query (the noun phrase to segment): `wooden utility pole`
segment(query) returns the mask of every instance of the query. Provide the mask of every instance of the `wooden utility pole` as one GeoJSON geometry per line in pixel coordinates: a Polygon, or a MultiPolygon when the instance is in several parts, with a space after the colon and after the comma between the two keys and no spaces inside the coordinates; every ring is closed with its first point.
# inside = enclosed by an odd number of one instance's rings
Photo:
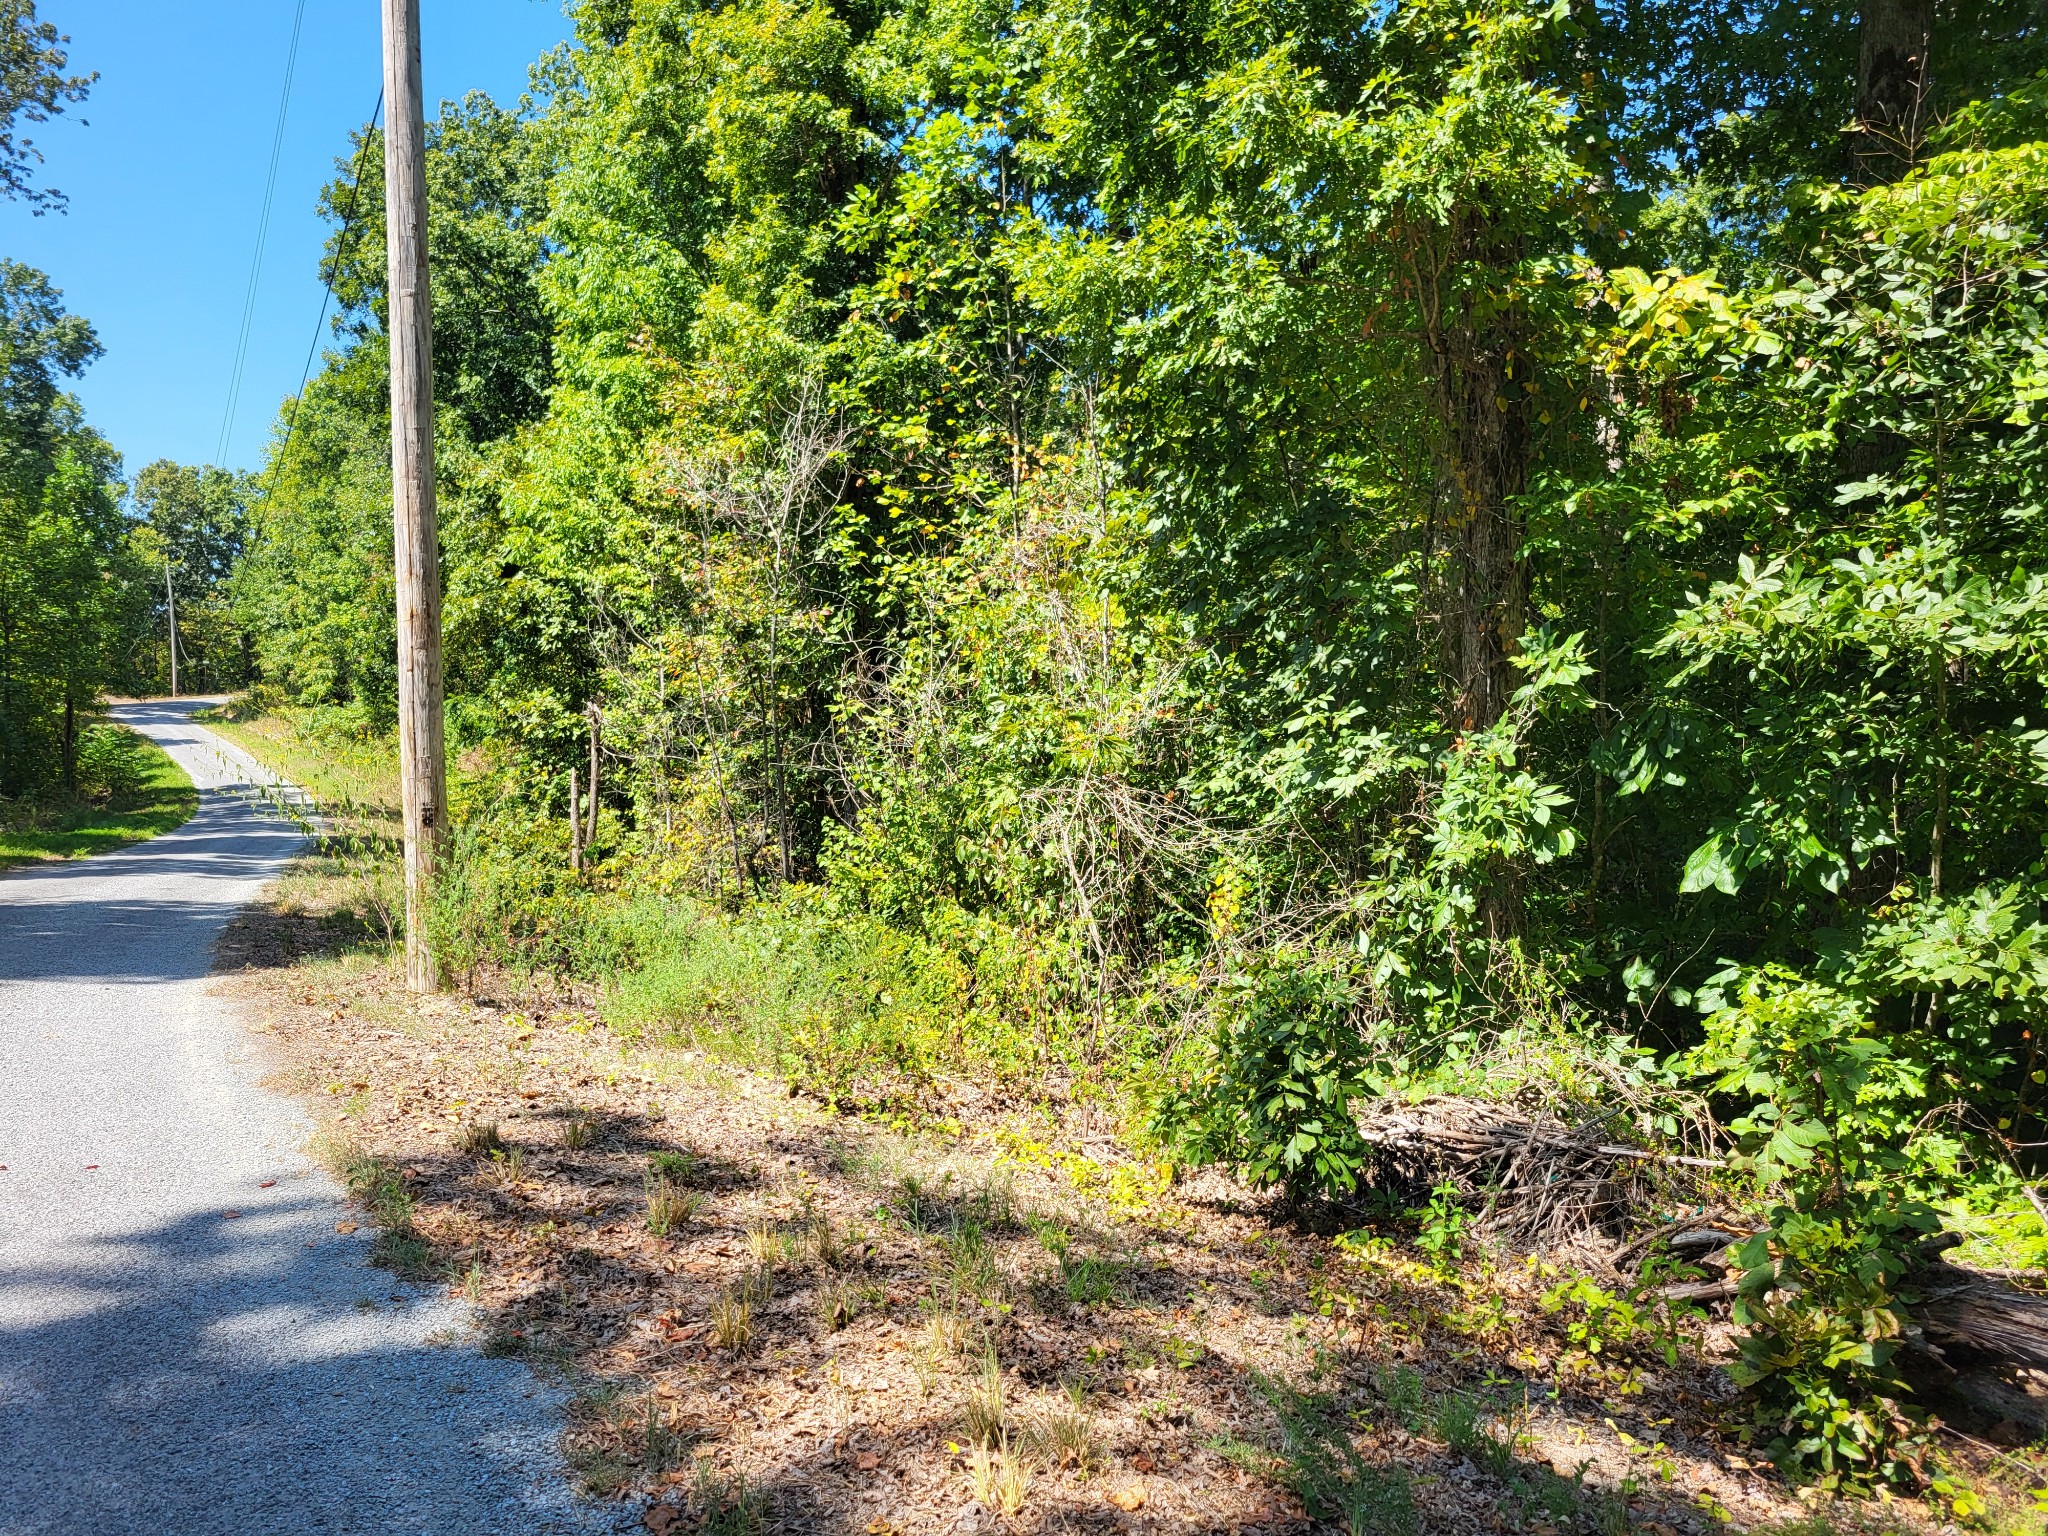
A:
{"type": "Polygon", "coordinates": [[[165,560],[167,607],[169,624],[170,696],[175,698],[179,695],[175,598],[172,580],[172,568],[168,555],[165,560]]]}
{"type": "Polygon", "coordinates": [[[397,614],[399,745],[406,874],[406,964],[409,989],[423,994],[441,990],[441,969],[427,942],[426,912],[446,824],[443,699],[433,433],[432,348],[424,170],[424,106],[417,0],[383,0],[386,125],[387,246],[397,614]]]}

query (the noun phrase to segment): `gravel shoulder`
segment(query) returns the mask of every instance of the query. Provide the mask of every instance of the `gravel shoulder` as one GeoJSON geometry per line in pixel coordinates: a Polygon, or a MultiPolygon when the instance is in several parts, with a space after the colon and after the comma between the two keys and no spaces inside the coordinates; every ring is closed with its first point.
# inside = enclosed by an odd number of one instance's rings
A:
{"type": "Polygon", "coordinates": [[[188,718],[194,703],[121,705],[115,718],[162,744],[201,790],[199,812],[181,828],[119,853],[0,876],[0,1408],[7,1424],[0,1466],[0,1536],[129,1532],[569,1532],[609,1528],[617,1518],[571,1496],[557,1455],[558,1401],[522,1363],[484,1358],[473,1346],[468,1308],[374,1268],[341,1189],[304,1151],[314,1124],[299,1106],[262,1086],[267,1064],[209,978],[220,933],[304,847],[300,830],[265,799],[274,776],[188,718]]]}

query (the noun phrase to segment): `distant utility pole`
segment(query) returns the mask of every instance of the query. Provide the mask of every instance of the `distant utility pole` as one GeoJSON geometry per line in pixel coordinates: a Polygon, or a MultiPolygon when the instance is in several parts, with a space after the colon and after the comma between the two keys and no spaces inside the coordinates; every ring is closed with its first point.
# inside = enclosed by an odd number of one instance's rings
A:
{"type": "Polygon", "coordinates": [[[167,605],[169,620],[170,693],[174,699],[179,695],[175,599],[170,558],[166,556],[165,564],[167,605]]]}
{"type": "Polygon", "coordinates": [[[399,745],[406,873],[406,964],[409,990],[427,994],[441,989],[441,969],[428,944],[426,914],[446,822],[443,696],[434,468],[432,349],[424,164],[424,109],[418,0],[383,0],[386,131],[387,241],[397,616],[399,745]]]}

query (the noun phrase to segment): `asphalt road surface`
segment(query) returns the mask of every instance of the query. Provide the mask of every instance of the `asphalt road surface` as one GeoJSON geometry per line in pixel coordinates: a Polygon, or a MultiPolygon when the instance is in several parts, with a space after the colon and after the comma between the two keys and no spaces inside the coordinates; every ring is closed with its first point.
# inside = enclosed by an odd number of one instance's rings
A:
{"type": "Polygon", "coordinates": [[[555,1533],[616,1529],[621,1515],[573,1497],[555,1449],[559,1405],[521,1363],[480,1357],[465,1309],[437,1291],[402,1285],[367,1263],[368,1233],[337,1234],[348,1213],[338,1188],[302,1151],[312,1127],[291,1102],[261,1087],[262,1056],[206,982],[220,930],[300,848],[300,833],[250,786],[269,777],[241,752],[189,721],[192,702],[122,705],[115,716],[163,744],[202,789],[199,813],[181,829],[125,850],[0,878],[0,1536],[255,1536],[259,1533],[555,1533]]]}

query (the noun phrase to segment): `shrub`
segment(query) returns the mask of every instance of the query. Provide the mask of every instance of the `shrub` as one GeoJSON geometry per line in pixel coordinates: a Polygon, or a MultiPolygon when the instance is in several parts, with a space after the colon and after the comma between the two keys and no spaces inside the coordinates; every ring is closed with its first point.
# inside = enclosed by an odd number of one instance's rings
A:
{"type": "Polygon", "coordinates": [[[1355,1188],[1367,1154],[1348,1107],[1352,1099],[1377,1090],[1368,1070],[1353,981],[1339,964],[1283,952],[1260,960],[1223,989],[1217,1000],[1218,1023],[1193,1082],[1166,1095],[1155,1116],[1155,1128],[1193,1159],[1234,1164],[1255,1184],[1285,1183],[1298,1192],[1348,1191],[1355,1188]]]}
{"type": "Polygon", "coordinates": [[[111,800],[131,796],[140,790],[144,782],[146,769],[139,741],[132,733],[118,726],[101,724],[89,727],[80,736],[77,753],[77,788],[80,795],[90,799],[111,800]]]}

